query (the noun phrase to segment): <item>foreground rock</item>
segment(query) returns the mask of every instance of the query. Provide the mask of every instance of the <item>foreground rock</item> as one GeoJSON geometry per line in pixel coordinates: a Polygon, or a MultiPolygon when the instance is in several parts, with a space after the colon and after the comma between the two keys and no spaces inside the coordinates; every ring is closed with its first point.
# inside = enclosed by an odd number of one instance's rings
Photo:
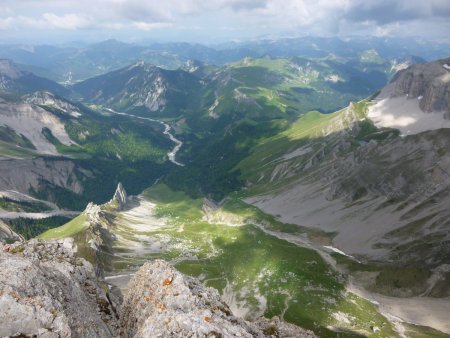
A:
{"type": "Polygon", "coordinates": [[[128,293],[125,298],[122,307],[120,324],[121,328],[121,336],[126,337],[274,337],[314,337],[313,333],[304,330],[294,325],[285,323],[277,319],[261,319],[253,323],[247,322],[242,319],[234,317],[226,304],[222,302],[217,291],[206,287],[194,278],[188,277],[178,272],[167,262],[159,260],[144,264],[129,284],[128,293]]]}
{"type": "Polygon", "coordinates": [[[16,233],[6,224],[2,221],[0,219],[0,243],[6,243],[11,242],[22,241],[23,237],[20,235],[16,233]]]}
{"type": "Polygon", "coordinates": [[[107,295],[97,282],[97,278],[91,264],[85,260],[76,256],[72,238],[48,242],[34,240],[24,243],[17,243],[13,245],[4,245],[0,253],[0,336],[16,336],[21,335],[43,337],[116,337],[116,318],[115,311],[109,300],[107,295]]]}

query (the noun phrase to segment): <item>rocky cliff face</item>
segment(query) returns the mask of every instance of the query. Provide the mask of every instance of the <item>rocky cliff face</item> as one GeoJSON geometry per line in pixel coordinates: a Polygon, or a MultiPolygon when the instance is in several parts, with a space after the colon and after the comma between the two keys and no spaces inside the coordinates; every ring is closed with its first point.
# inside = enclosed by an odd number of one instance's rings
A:
{"type": "Polygon", "coordinates": [[[83,114],[80,109],[68,101],[57,96],[52,93],[44,91],[39,91],[28,95],[24,97],[24,101],[31,104],[48,106],[57,109],[59,113],[73,117],[77,118],[83,114]]]}
{"type": "MultiPolygon", "coordinates": [[[[351,108],[345,114],[341,113],[336,121],[330,120],[322,130],[321,136],[310,140],[297,149],[287,148],[284,155],[280,154],[277,164],[261,165],[261,176],[254,176],[262,182],[276,183],[278,188],[261,196],[256,196],[247,200],[267,212],[278,216],[282,221],[320,229],[329,232],[336,232],[332,244],[349,254],[375,260],[386,261],[404,266],[420,266],[433,269],[447,263],[450,256],[450,247],[446,244],[450,239],[448,230],[450,226],[448,209],[450,185],[450,156],[449,129],[432,130],[405,137],[377,137],[382,135],[380,130],[373,134],[379,140],[357,141],[356,137],[367,128],[351,115],[351,108]]],[[[386,129],[385,136],[392,132],[386,129]]]]}
{"type": "Polygon", "coordinates": [[[112,206],[118,211],[123,210],[126,206],[128,202],[128,196],[122,184],[122,183],[119,182],[112,200],[108,203],[112,206]]]}
{"type": "Polygon", "coordinates": [[[234,317],[227,305],[222,302],[217,291],[206,287],[196,280],[179,273],[165,261],[157,260],[144,264],[129,284],[129,291],[125,298],[122,306],[120,324],[122,337],[266,337],[315,337],[312,333],[293,325],[276,320],[261,319],[253,323],[234,317]]]}
{"type": "Polygon", "coordinates": [[[13,245],[4,245],[0,253],[0,318],[0,336],[74,337],[116,337],[117,323],[115,309],[109,299],[104,287],[99,284],[92,265],[87,261],[76,256],[72,238],[48,242],[34,240],[24,243],[17,243],[13,245]]]}
{"type": "Polygon", "coordinates": [[[424,64],[417,64],[400,71],[395,75],[390,84],[383,89],[378,98],[397,97],[406,95],[411,99],[418,99],[420,108],[425,112],[445,112],[447,115],[450,114],[450,58],[424,64]]]}
{"type": "Polygon", "coordinates": [[[130,283],[129,291],[120,309],[117,299],[108,290],[107,285],[99,281],[91,264],[76,255],[76,249],[71,238],[48,242],[33,240],[25,243],[5,244],[0,252],[0,336],[67,337],[228,337],[232,336],[247,337],[314,337],[313,333],[274,318],[270,320],[263,318],[251,323],[233,316],[227,305],[222,302],[217,291],[206,287],[196,280],[178,272],[166,262],[159,260],[144,264],[130,283]]]}
{"type": "Polygon", "coordinates": [[[14,242],[23,240],[23,237],[14,232],[9,226],[2,221],[0,219],[0,243],[14,242]]]}
{"type": "Polygon", "coordinates": [[[30,189],[37,191],[43,188],[47,185],[63,188],[80,194],[83,190],[81,178],[90,177],[92,173],[76,167],[75,163],[70,160],[46,158],[37,158],[35,159],[22,159],[0,160],[0,171],[2,174],[0,178],[0,190],[14,190],[26,194],[30,194],[30,189]]]}
{"type": "Polygon", "coordinates": [[[196,76],[181,70],[167,70],[142,62],[138,62],[127,67],[77,83],[72,88],[90,102],[100,103],[121,111],[133,109],[137,107],[145,107],[149,112],[172,111],[179,111],[180,108],[188,103],[196,92],[200,85],[200,81],[196,76]]]}
{"type": "Polygon", "coordinates": [[[7,59],[0,59],[0,93],[5,93],[24,94],[31,93],[38,90],[47,90],[61,95],[69,93],[67,89],[53,81],[37,76],[30,72],[21,70],[15,63],[7,59]]]}

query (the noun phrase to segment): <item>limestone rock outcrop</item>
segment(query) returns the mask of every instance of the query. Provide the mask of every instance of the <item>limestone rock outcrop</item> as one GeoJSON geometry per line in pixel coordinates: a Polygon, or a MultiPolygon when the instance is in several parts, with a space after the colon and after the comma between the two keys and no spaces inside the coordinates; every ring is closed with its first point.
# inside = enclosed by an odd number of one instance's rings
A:
{"type": "Polygon", "coordinates": [[[7,224],[0,220],[0,243],[14,242],[23,240],[23,237],[12,230],[7,224]]]}
{"type": "Polygon", "coordinates": [[[124,209],[126,206],[128,202],[128,196],[126,191],[122,184],[122,183],[119,182],[114,195],[110,203],[112,205],[119,211],[124,209]]]}
{"type": "Polygon", "coordinates": [[[395,75],[390,84],[383,89],[377,98],[381,99],[389,97],[397,97],[406,95],[411,99],[418,99],[420,108],[425,112],[443,112],[447,114],[447,118],[450,113],[450,58],[448,58],[429,63],[412,65],[406,69],[400,71],[395,75]]]}
{"type": "Polygon", "coordinates": [[[5,244],[0,251],[0,336],[67,337],[115,337],[117,330],[117,319],[114,306],[109,300],[108,295],[97,281],[97,277],[91,264],[85,260],[75,255],[76,249],[73,245],[73,239],[67,238],[60,240],[46,242],[39,240],[32,240],[26,243],[16,243],[11,245],[5,244]]]}
{"type": "Polygon", "coordinates": [[[313,333],[302,329],[294,325],[285,323],[276,318],[271,320],[261,319],[251,323],[233,316],[227,305],[221,301],[219,294],[215,289],[206,287],[197,280],[179,273],[167,262],[160,260],[145,263],[131,281],[121,309],[120,332],[122,337],[274,337],[314,337],[313,333]]]}

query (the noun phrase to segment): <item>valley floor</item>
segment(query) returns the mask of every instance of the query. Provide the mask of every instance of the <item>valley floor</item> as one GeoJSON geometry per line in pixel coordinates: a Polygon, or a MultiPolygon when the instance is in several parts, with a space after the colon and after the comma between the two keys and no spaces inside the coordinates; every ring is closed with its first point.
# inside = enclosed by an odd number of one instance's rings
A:
{"type": "Polygon", "coordinates": [[[263,219],[259,222],[253,208],[241,202],[237,207],[226,203],[224,207],[211,211],[205,219],[203,201],[190,200],[185,196],[181,196],[162,185],[158,185],[151,188],[141,196],[134,198],[126,210],[117,213],[114,232],[117,238],[113,245],[114,255],[111,259],[112,268],[106,275],[106,280],[126,292],[128,282],[142,263],[151,258],[161,258],[171,261],[180,271],[197,277],[209,286],[217,288],[234,313],[250,319],[262,315],[271,316],[276,315],[302,326],[312,329],[324,337],[333,336],[331,330],[364,335],[373,334],[370,327],[382,330],[374,336],[414,336],[429,329],[436,336],[447,336],[434,330],[420,327],[427,326],[450,334],[450,325],[446,319],[450,309],[450,300],[424,297],[404,298],[389,297],[366,291],[350,278],[350,282],[345,282],[344,273],[336,263],[332,247],[310,241],[304,233],[284,232],[263,219]],[[252,225],[241,220],[251,220],[252,225]]]}

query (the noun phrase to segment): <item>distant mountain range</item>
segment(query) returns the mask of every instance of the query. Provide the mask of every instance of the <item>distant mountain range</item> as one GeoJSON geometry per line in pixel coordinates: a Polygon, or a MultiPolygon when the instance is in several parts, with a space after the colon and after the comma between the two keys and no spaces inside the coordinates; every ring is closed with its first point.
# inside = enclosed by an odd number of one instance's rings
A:
{"type": "Polygon", "coordinates": [[[381,38],[356,37],[344,39],[335,38],[303,37],[289,39],[265,40],[237,43],[232,43],[209,47],[200,44],[174,43],[129,44],[114,40],[110,40],[82,47],[75,43],[73,47],[64,47],[44,45],[35,46],[19,45],[3,45],[0,49],[0,58],[9,58],[24,66],[26,70],[32,71],[39,75],[61,82],[72,83],[124,67],[141,60],[166,69],[175,69],[183,66],[188,60],[197,60],[208,64],[219,65],[240,60],[246,57],[259,58],[268,56],[286,58],[292,57],[323,58],[333,55],[345,58],[354,58],[368,51],[373,50],[383,59],[388,60],[415,55],[426,60],[431,60],[446,57],[450,51],[450,45],[421,39],[381,38]]]}

